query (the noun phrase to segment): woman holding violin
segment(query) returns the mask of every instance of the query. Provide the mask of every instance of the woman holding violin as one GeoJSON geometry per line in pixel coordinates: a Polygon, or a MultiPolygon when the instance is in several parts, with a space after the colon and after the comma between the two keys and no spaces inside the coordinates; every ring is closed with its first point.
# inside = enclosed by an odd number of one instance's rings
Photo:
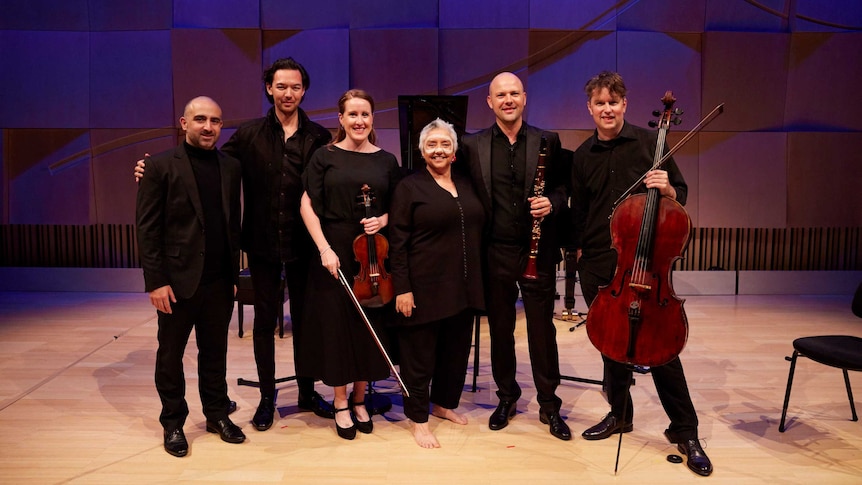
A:
{"type": "Polygon", "coordinates": [[[456,412],[462,392],[471,343],[472,325],[476,312],[484,309],[480,247],[485,216],[483,208],[468,177],[453,173],[451,168],[458,145],[456,132],[452,125],[438,118],[424,127],[419,136],[419,148],[425,161],[425,168],[403,179],[394,191],[390,215],[391,266],[396,296],[396,310],[402,317],[397,319],[401,374],[410,396],[404,396],[404,411],[411,423],[415,441],[422,448],[437,448],[441,446],[429,426],[429,404],[433,415],[460,425],[467,425],[467,418],[456,412]]]}
{"type": "MultiPolygon", "coordinates": [[[[615,201],[646,172],[646,176],[638,192],[656,188],[661,195],[684,205],[687,193],[687,185],[677,165],[671,158],[659,169],[652,170],[658,137],[657,132],[633,125],[624,121],[627,103],[625,83],[618,73],[605,71],[590,79],[585,86],[588,102],[587,106],[596,126],[593,136],[585,141],[575,153],[572,169],[572,208],[576,246],[580,249],[579,267],[580,283],[586,301],[592,306],[602,286],[610,284],[617,270],[618,250],[612,247],[611,218],[615,201]]],[[[690,396],[681,362],[677,356],[665,364],[650,368],[660,400],[671,422],[664,434],[669,441],[677,444],[680,451],[687,456],[687,466],[698,475],[706,476],[712,473],[712,464],[700,445],[698,438],[698,419],[690,396]]],[[[632,374],[632,366],[608,358],[603,354],[605,370],[605,384],[611,409],[601,422],[583,432],[582,436],[588,440],[601,440],[617,433],[626,433],[633,429],[633,408],[629,391],[632,374]]]]}
{"type": "MultiPolygon", "coordinates": [[[[312,376],[333,387],[336,427],[339,437],[352,440],[357,432],[372,433],[373,424],[364,404],[367,382],[389,378],[390,370],[375,341],[338,278],[338,269],[349,279],[361,274],[368,274],[368,235],[377,235],[381,239],[379,247],[385,249],[385,240],[378,233],[388,225],[388,210],[391,194],[400,177],[400,168],[394,156],[375,145],[376,137],[373,127],[374,102],[371,96],[362,90],[353,89],[344,93],[338,102],[339,126],[333,142],[314,153],[303,175],[304,191],[300,211],[304,222],[319,252],[319,264],[312,264],[309,273],[303,331],[293,337],[300,340],[296,359],[297,375],[312,376]],[[354,251],[354,241],[362,246],[363,250],[354,251]],[[347,385],[352,383],[352,393],[348,396],[347,385]]],[[[365,308],[368,318],[378,326],[382,321],[384,300],[375,308],[365,308]]],[[[385,268],[386,251],[374,255],[381,271],[385,268]]],[[[378,248],[376,236],[370,244],[378,248]]]]}

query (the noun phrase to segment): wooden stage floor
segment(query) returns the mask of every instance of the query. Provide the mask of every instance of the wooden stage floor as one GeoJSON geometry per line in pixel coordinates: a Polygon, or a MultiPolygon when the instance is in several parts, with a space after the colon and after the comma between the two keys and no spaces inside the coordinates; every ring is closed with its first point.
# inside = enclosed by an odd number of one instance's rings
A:
{"type": "MultiPolygon", "coordinates": [[[[487,326],[483,320],[478,393],[464,392],[461,408],[471,422],[463,427],[431,417],[431,425],[443,447],[435,450],[420,449],[413,441],[392,381],[378,383],[378,391],[393,393],[394,407],[385,417],[375,416],[375,432],[350,442],[337,438],[333,422],[296,409],[296,388],[290,381],[279,388],[277,421],[268,432],[256,432],[249,423],[258,400],[258,389],[236,385],[239,377],[256,378],[250,331],[241,340],[236,333],[236,313],[231,324],[228,376],[230,395],[240,405],[232,419],[244,428],[249,440],[236,446],[206,432],[197,394],[194,343],[187,349],[186,368],[190,414],[185,430],[191,444],[190,456],[180,459],[164,453],[158,415],[160,407],[153,383],[156,315],[143,293],[0,293],[0,483],[118,484],[187,483],[494,484],[593,483],[643,484],[706,481],[715,484],[862,484],[862,423],[852,422],[841,371],[800,358],[790,404],[788,431],[777,432],[793,341],[794,337],[824,334],[862,335],[862,321],[850,312],[850,296],[689,296],[685,305],[690,325],[689,343],[681,356],[699,417],[702,443],[716,470],[710,478],[702,478],[665,458],[677,450],[661,436],[668,423],[648,375],[638,375],[633,392],[636,430],[624,436],[618,474],[613,474],[617,438],[589,443],[578,435],[609,410],[599,386],[565,380],[559,389],[563,413],[575,436],[569,443],[556,440],[539,421],[522,316],[517,327],[518,378],[524,392],[516,416],[505,430],[489,431],[486,420],[496,404],[489,362],[487,326]]],[[[601,361],[582,327],[570,333],[570,322],[557,322],[562,374],[601,379],[601,361]]],[[[276,343],[279,376],[293,374],[290,333],[276,343]]],[[[862,394],[862,376],[850,373],[858,396],[862,394]]],[[[318,383],[318,389],[330,400],[333,392],[318,383]]],[[[245,307],[245,320],[250,328],[253,310],[245,307]]]]}

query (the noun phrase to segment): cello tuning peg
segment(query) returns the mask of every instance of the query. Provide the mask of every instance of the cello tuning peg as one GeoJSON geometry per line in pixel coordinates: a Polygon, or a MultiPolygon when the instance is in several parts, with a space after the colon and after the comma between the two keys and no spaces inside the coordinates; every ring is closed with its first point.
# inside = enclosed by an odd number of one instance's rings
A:
{"type": "Polygon", "coordinates": [[[654,110],[652,113],[653,116],[657,117],[661,116],[661,111],[657,110],[654,110]]]}
{"type": "Polygon", "coordinates": [[[680,115],[684,113],[684,111],[678,108],[677,107],[674,111],[675,116],[676,115],[680,115]]]}
{"type": "Polygon", "coordinates": [[[649,121],[648,124],[649,127],[654,128],[658,126],[658,123],[655,121],[649,121]]]}
{"type": "Polygon", "coordinates": [[[672,121],[674,125],[679,125],[681,123],[681,119],[679,118],[674,118],[672,121]]]}

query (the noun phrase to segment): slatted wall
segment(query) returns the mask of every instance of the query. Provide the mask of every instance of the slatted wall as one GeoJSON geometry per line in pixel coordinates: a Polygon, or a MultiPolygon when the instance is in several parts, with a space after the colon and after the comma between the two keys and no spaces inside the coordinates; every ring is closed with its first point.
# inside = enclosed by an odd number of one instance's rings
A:
{"type": "MultiPolygon", "coordinates": [[[[685,258],[677,263],[676,270],[701,270],[718,269],[738,271],[755,270],[773,271],[792,270],[862,270],[862,227],[849,228],[694,228],[685,258]]],[[[132,268],[140,266],[134,225],[102,224],[98,225],[0,225],[0,266],[132,268]]]]}

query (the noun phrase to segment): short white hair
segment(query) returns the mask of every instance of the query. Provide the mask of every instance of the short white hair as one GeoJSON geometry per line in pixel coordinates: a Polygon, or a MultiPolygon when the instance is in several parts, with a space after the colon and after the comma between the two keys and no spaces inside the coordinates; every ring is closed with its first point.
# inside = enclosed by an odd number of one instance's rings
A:
{"type": "Polygon", "coordinates": [[[453,147],[453,151],[457,151],[458,145],[457,133],[456,132],[453,125],[437,117],[436,119],[427,124],[420,132],[418,148],[422,152],[426,138],[431,131],[437,129],[442,129],[447,131],[452,141],[453,147]]]}

